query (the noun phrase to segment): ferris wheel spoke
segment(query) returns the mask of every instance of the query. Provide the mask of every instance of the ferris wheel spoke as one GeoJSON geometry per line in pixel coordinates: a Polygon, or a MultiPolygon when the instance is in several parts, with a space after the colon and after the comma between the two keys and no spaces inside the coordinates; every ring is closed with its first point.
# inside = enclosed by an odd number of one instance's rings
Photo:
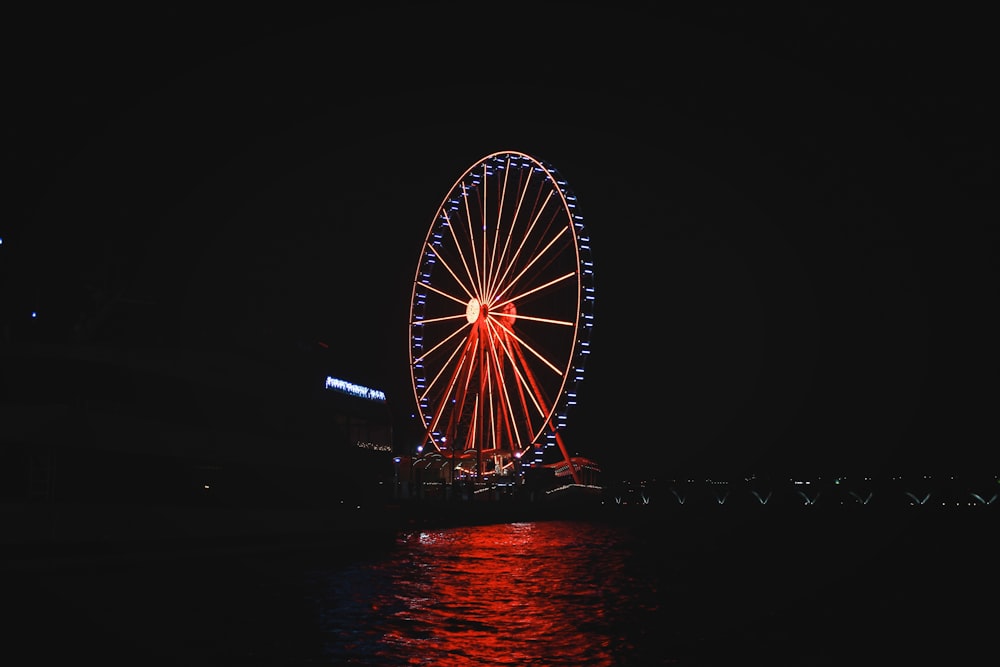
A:
{"type": "Polygon", "coordinates": [[[499,425],[497,421],[499,406],[503,404],[500,392],[502,381],[496,374],[497,372],[487,358],[484,370],[489,379],[486,384],[487,390],[486,401],[489,407],[484,413],[484,421],[483,428],[486,429],[483,440],[488,440],[489,449],[494,452],[500,449],[500,440],[499,425]]]}
{"type": "MultiPolygon", "coordinates": [[[[535,398],[542,411],[538,424],[532,427],[532,439],[538,438],[545,429],[553,429],[551,420],[553,405],[550,398],[532,369],[520,346],[514,346],[515,356],[519,359],[524,370],[524,378],[527,382],[527,396],[535,398]]],[[[560,384],[566,380],[564,375],[560,380],[560,384]]],[[[525,408],[526,415],[529,412],[525,408]]]]}
{"type": "MultiPolygon", "coordinates": [[[[441,367],[428,384],[427,389],[421,398],[427,398],[435,393],[446,394],[451,393],[451,389],[458,380],[459,374],[463,367],[466,359],[465,354],[456,360],[452,357],[447,364],[441,366],[441,367]],[[442,379],[447,385],[439,392],[432,391],[442,379]]],[[[447,406],[442,404],[440,408],[443,411],[447,406]]]]}
{"type": "MultiPolygon", "coordinates": [[[[490,295],[493,299],[497,298],[507,291],[514,285],[539,261],[549,252],[560,238],[566,232],[566,228],[562,228],[539,250],[532,252],[529,256],[526,248],[527,236],[518,245],[510,259],[506,261],[506,267],[499,277],[497,285],[506,284],[506,289],[500,289],[496,296],[490,295]],[[522,255],[526,255],[523,266],[521,264],[522,255]],[[513,271],[518,271],[512,279],[510,276],[513,271]]],[[[528,233],[535,227],[535,220],[529,228],[528,233]]]]}
{"type": "Polygon", "coordinates": [[[452,236],[455,240],[455,249],[459,254],[468,276],[469,284],[473,289],[473,293],[482,294],[483,290],[483,271],[482,260],[479,256],[476,241],[476,234],[473,228],[473,218],[477,217],[469,207],[471,199],[480,192],[479,188],[471,187],[462,183],[462,203],[465,208],[465,213],[462,217],[465,221],[465,238],[460,240],[456,235],[455,225],[451,226],[452,236]],[[472,268],[468,268],[471,262],[472,268]]]}
{"type": "Polygon", "coordinates": [[[575,321],[565,320],[558,320],[550,318],[546,318],[536,317],[518,313],[505,316],[515,320],[519,320],[570,327],[575,326],[575,321]]]}
{"type": "Polygon", "coordinates": [[[469,325],[465,314],[464,314],[442,316],[442,317],[422,319],[415,323],[416,324],[422,326],[430,324],[438,324],[443,322],[456,321],[462,321],[462,326],[459,330],[469,325]]]}
{"type": "Polygon", "coordinates": [[[513,345],[499,344],[496,346],[503,350],[506,358],[509,362],[512,370],[516,376],[518,381],[518,386],[528,389],[528,396],[541,416],[544,416],[546,409],[543,401],[544,397],[537,391],[537,387],[533,382],[529,382],[531,375],[529,372],[529,367],[523,355],[514,354],[510,347],[517,347],[513,345]]]}
{"type": "Polygon", "coordinates": [[[525,341],[515,333],[512,329],[490,322],[490,328],[499,326],[503,328],[505,335],[509,336],[517,342],[522,348],[527,350],[532,353],[535,358],[548,368],[558,375],[562,375],[563,371],[552,362],[547,359],[536,348],[525,341]]]}
{"type": "MultiPolygon", "coordinates": [[[[495,270],[503,259],[497,257],[497,248],[500,247],[499,241],[507,192],[507,183],[510,172],[510,157],[507,156],[503,180],[498,186],[496,222],[493,226],[493,240],[490,251],[490,259],[488,263],[487,280],[483,295],[487,296],[492,290],[495,277],[495,270]]],[[[508,227],[512,229],[516,218],[516,214],[508,227]]],[[[486,222],[484,217],[484,244],[486,235],[486,222]]]]}
{"type": "MultiPolygon", "coordinates": [[[[470,272],[464,254],[460,254],[459,258],[462,264],[466,277],[464,280],[455,272],[446,258],[432,245],[427,246],[433,254],[440,262],[452,278],[455,284],[462,289],[468,298],[473,298],[474,295],[468,286],[475,282],[470,272]]],[[[452,299],[464,305],[465,301],[451,295],[446,292],[439,289],[425,280],[418,283],[422,286],[432,290],[444,297],[452,299]]]]}
{"type": "MultiPolygon", "coordinates": [[[[524,435],[530,435],[532,428],[523,433],[516,426],[518,420],[515,411],[515,404],[510,395],[510,389],[506,383],[501,380],[497,382],[501,401],[501,409],[496,412],[502,416],[506,430],[514,448],[519,452],[523,452],[527,447],[524,443],[524,435]]],[[[493,365],[496,370],[495,374],[497,378],[502,378],[503,357],[498,354],[498,349],[502,349],[503,345],[492,345],[490,349],[493,365]]],[[[518,386],[518,395],[522,406],[526,407],[523,388],[518,386]]],[[[526,414],[528,410],[522,410],[522,414],[526,414]]]]}
{"type": "MultiPolygon", "coordinates": [[[[483,286],[482,275],[482,269],[480,265],[480,259],[477,253],[476,240],[476,235],[473,229],[473,221],[474,215],[469,208],[473,193],[479,194],[480,188],[470,188],[464,184],[462,184],[463,194],[462,200],[465,208],[465,213],[464,218],[466,223],[468,238],[468,245],[467,249],[472,257],[474,275],[470,276],[471,284],[475,286],[478,293],[481,294],[483,286]]],[[[461,253],[461,245],[457,246],[461,253]]]]}
{"type": "Polygon", "coordinates": [[[427,350],[421,349],[420,356],[414,358],[412,363],[422,362],[430,355],[431,355],[453,338],[461,334],[463,331],[471,326],[468,322],[464,315],[460,316],[451,316],[420,321],[421,328],[424,332],[424,339],[426,340],[426,329],[425,325],[429,323],[437,323],[445,321],[457,320],[460,317],[464,322],[462,326],[449,333],[427,350]]]}
{"type": "MultiPolygon", "coordinates": [[[[427,384],[425,391],[421,398],[425,398],[445,372],[451,367],[457,364],[459,368],[467,355],[458,356],[461,351],[467,348],[468,339],[463,339],[457,343],[447,358],[427,384]],[[459,361],[455,361],[457,357],[459,361]]],[[[423,362],[428,355],[432,354],[444,346],[447,342],[455,337],[462,330],[459,330],[441,341],[427,352],[424,357],[414,360],[414,363],[423,362]]]]}
{"type": "MultiPolygon", "coordinates": [[[[525,178],[523,171],[519,170],[519,183],[515,186],[517,190],[517,200],[513,211],[506,225],[501,225],[501,219],[503,215],[503,208],[498,213],[498,219],[496,227],[498,238],[501,226],[505,226],[507,232],[504,238],[503,249],[495,264],[497,269],[502,266],[508,267],[503,273],[495,272],[496,278],[489,286],[488,297],[496,290],[496,286],[515,263],[515,257],[508,258],[512,242],[515,242],[515,234],[518,229],[518,222],[521,217],[521,211],[531,183],[531,170],[525,178]]],[[[511,166],[511,158],[507,157],[504,181],[504,193],[506,193],[507,181],[511,166]]]]}
{"type": "Polygon", "coordinates": [[[481,253],[481,257],[483,269],[478,285],[479,295],[485,294],[489,280],[490,266],[488,258],[489,254],[488,241],[488,224],[489,198],[489,175],[486,163],[484,163],[482,170],[483,185],[479,190],[480,197],[479,216],[479,225],[481,232],[481,238],[482,244],[481,253]]]}
{"type": "MultiPolygon", "coordinates": [[[[441,367],[431,384],[436,384],[437,380],[447,377],[447,383],[440,394],[443,398],[458,395],[464,396],[468,389],[468,384],[472,375],[470,370],[474,363],[474,350],[471,337],[458,346],[457,346],[448,359],[441,367]]],[[[432,433],[440,427],[442,418],[452,407],[450,401],[440,399],[437,403],[437,410],[434,414],[427,429],[428,433],[432,433]]],[[[425,393],[425,397],[432,395],[430,389],[425,393]]],[[[440,446],[435,441],[434,446],[440,450],[440,446]]],[[[455,418],[453,413],[451,419],[455,418]]]]}
{"type": "Polygon", "coordinates": [[[500,308],[512,302],[522,301],[528,296],[533,295],[560,284],[571,280],[575,278],[576,274],[571,272],[543,284],[539,285],[513,296],[509,297],[504,300],[491,303],[491,308],[500,308]]]}

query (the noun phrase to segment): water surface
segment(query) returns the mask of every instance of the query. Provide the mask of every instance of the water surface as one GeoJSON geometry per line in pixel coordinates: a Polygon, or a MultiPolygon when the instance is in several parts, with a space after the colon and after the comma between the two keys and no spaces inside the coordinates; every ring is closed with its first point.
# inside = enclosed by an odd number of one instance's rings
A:
{"type": "Polygon", "coordinates": [[[764,527],[743,519],[728,523],[544,521],[412,530],[400,534],[395,542],[366,553],[340,553],[336,544],[320,549],[183,555],[86,561],[76,565],[0,572],[6,621],[3,627],[4,657],[29,655],[17,664],[67,664],[72,661],[141,665],[438,665],[447,666],[570,665],[577,666],[769,664],[773,665],[892,664],[931,656],[951,662],[987,647],[997,610],[997,568],[986,525],[965,531],[949,520],[934,525],[906,524],[890,518],[874,524],[857,521],[787,521],[764,527]]]}

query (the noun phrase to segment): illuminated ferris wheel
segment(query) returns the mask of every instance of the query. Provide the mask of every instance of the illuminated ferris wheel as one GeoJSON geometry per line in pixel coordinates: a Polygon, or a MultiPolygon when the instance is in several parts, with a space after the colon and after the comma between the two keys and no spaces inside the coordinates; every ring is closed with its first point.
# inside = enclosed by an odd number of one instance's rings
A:
{"type": "Polygon", "coordinates": [[[507,151],[490,154],[474,163],[451,187],[435,214],[422,247],[412,288],[409,324],[410,369],[415,400],[424,431],[423,449],[452,458],[455,468],[473,476],[508,473],[520,465],[566,462],[576,482],[581,482],[561,435],[569,410],[575,403],[589,349],[593,323],[594,281],[590,245],[574,195],[551,165],[521,152],[507,151]]]}

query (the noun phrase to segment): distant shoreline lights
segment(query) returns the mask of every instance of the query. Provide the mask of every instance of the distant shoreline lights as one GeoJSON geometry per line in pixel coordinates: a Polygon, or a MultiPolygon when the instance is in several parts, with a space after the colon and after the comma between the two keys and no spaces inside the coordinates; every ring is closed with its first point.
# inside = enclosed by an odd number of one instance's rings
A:
{"type": "Polygon", "coordinates": [[[368,400],[386,402],[386,396],[384,392],[380,390],[374,389],[329,376],[327,376],[325,382],[325,388],[368,400]]]}

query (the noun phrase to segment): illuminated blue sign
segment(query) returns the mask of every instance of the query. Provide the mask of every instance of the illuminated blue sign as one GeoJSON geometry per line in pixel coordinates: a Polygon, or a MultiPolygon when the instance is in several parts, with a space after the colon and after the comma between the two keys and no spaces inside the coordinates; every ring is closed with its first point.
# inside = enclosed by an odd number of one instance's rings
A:
{"type": "Polygon", "coordinates": [[[386,399],[385,393],[381,390],[373,389],[329,376],[327,376],[325,383],[325,388],[369,400],[384,402],[386,399]]]}

